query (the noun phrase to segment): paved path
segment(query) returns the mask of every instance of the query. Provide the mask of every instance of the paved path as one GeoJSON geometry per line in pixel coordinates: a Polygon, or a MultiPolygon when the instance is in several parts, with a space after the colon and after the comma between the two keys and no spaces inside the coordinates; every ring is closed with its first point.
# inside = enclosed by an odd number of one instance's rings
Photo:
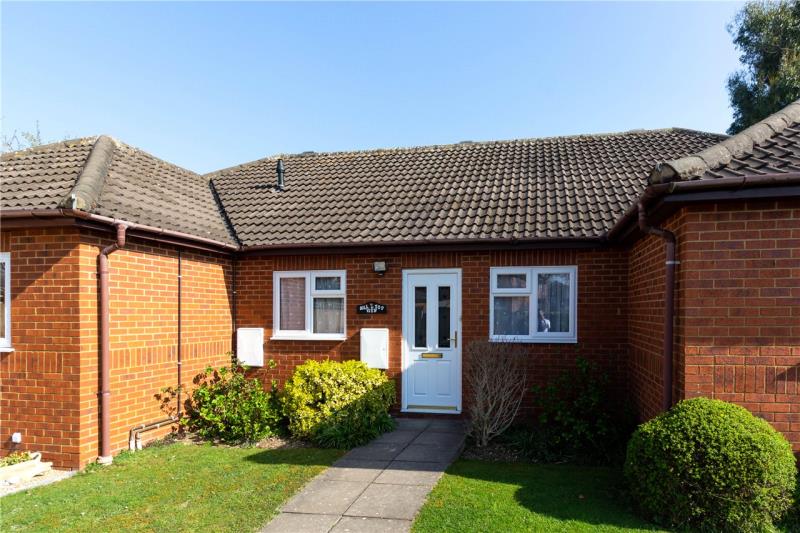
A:
{"type": "Polygon", "coordinates": [[[464,425],[459,421],[422,419],[399,419],[397,429],[378,438],[365,446],[353,449],[331,467],[311,481],[282,507],[282,512],[261,531],[265,533],[336,533],[349,532],[390,533],[410,531],[412,521],[431,490],[447,467],[460,453],[464,440],[464,425]]]}

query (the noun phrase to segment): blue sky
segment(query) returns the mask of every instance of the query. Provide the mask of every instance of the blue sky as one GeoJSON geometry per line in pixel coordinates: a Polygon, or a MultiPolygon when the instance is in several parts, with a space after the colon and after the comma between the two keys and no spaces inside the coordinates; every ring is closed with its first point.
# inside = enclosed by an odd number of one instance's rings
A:
{"type": "Polygon", "coordinates": [[[195,171],[205,172],[278,153],[361,149],[630,130],[676,126],[723,132],[732,120],[724,82],[738,66],[738,56],[725,29],[741,3],[405,3],[290,4],[268,3],[87,3],[27,4],[2,2],[2,130],[31,129],[38,119],[46,141],[105,133],[195,171]]]}

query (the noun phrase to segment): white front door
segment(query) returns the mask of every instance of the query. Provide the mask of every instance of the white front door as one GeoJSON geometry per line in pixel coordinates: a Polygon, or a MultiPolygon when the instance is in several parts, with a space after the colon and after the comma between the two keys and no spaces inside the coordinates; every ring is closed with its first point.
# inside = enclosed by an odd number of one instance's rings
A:
{"type": "Polygon", "coordinates": [[[402,410],[410,412],[461,413],[461,274],[460,269],[427,269],[423,270],[407,270],[403,272],[403,387],[402,410]]]}

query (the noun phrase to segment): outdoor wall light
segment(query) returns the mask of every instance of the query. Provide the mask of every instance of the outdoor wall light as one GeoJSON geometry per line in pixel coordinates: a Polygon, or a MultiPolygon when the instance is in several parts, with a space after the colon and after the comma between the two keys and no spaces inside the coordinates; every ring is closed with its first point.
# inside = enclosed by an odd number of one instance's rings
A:
{"type": "Polygon", "coordinates": [[[381,276],[384,275],[387,270],[387,266],[386,261],[377,261],[373,263],[373,271],[381,276]]]}

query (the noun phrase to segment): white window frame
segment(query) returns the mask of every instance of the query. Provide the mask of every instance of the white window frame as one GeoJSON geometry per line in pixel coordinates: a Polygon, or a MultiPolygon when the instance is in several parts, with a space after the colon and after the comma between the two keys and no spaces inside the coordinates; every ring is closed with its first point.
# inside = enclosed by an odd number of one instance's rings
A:
{"type": "Polygon", "coordinates": [[[347,319],[346,270],[312,270],[308,271],[273,271],[273,333],[271,339],[278,340],[346,340],[347,319]],[[280,282],[281,278],[305,278],[305,322],[306,328],[302,330],[280,330],[280,282]],[[343,333],[313,333],[313,301],[314,297],[341,297],[343,301],[343,325],[344,329],[343,333]],[[319,277],[340,277],[341,283],[339,290],[315,290],[315,279],[319,277]]]}
{"type": "Polygon", "coordinates": [[[9,252],[0,252],[0,261],[4,266],[5,277],[0,281],[4,286],[4,303],[5,337],[0,337],[0,352],[6,352],[13,351],[11,343],[11,282],[11,260],[9,252]]]}
{"type": "Polygon", "coordinates": [[[489,300],[490,340],[498,342],[541,343],[577,343],[577,296],[578,292],[577,279],[577,266],[536,267],[490,267],[490,291],[489,300]],[[538,332],[538,274],[565,273],[570,275],[570,326],[568,332],[538,332]],[[495,296],[529,296],[529,335],[494,335],[494,304],[495,296]],[[497,276],[503,274],[526,274],[526,288],[497,288],[497,276]]]}

